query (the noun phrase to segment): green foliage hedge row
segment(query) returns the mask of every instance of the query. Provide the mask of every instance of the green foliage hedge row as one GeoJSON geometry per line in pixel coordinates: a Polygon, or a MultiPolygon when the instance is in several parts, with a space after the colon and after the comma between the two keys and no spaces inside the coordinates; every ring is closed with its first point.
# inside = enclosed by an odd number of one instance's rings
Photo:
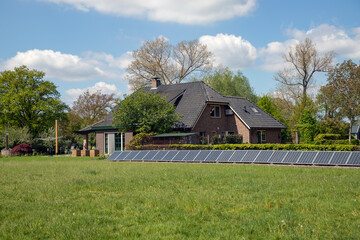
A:
{"type": "MultiPolygon", "coordinates": [[[[360,146],[352,145],[324,145],[302,144],[232,144],[210,145],[195,145],[187,144],[183,145],[177,144],[167,145],[167,149],[174,150],[283,150],[306,151],[360,151],[360,146]]],[[[163,145],[160,149],[164,149],[163,145]]]]}

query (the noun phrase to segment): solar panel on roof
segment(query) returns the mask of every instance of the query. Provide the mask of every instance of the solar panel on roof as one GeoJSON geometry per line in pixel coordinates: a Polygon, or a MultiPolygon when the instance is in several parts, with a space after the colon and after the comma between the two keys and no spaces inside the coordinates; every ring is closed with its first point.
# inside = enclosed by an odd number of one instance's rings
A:
{"type": "Polygon", "coordinates": [[[312,163],[315,164],[330,164],[330,160],[331,160],[334,154],[334,152],[319,152],[316,157],[312,163]]]}
{"type": "Polygon", "coordinates": [[[189,154],[190,151],[189,150],[185,150],[183,151],[179,151],[178,154],[176,154],[172,160],[173,161],[182,161],[187,154],[189,154]]]}
{"type": "Polygon", "coordinates": [[[142,160],[152,160],[153,158],[158,152],[157,150],[152,150],[150,151],[144,156],[142,160]]]}
{"type": "Polygon", "coordinates": [[[194,161],[200,161],[200,162],[205,160],[208,155],[209,155],[211,151],[209,150],[201,150],[199,154],[195,156],[197,157],[194,158],[194,161]]]}
{"type": "Polygon", "coordinates": [[[194,161],[195,157],[201,152],[197,150],[191,150],[183,159],[183,161],[194,161]]]}
{"type": "Polygon", "coordinates": [[[348,160],[347,165],[360,165],[360,152],[352,152],[349,159],[348,160]]]}
{"type": "Polygon", "coordinates": [[[270,158],[274,152],[275,151],[260,151],[260,153],[259,153],[254,161],[255,162],[264,163],[268,162],[270,158]]]}
{"type": "Polygon", "coordinates": [[[178,154],[179,152],[180,151],[176,151],[172,150],[173,151],[168,151],[166,155],[164,156],[163,161],[169,161],[173,160],[174,156],[178,154]]]}
{"type": "Polygon", "coordinates": [[[260,150],[250,150],[248,151],[247,152],[247,153],[241,161],[242,162],[253,162],[256,158],[260,152],[260,150]]]}
{"type": "Polygon", "coordinates": [[[292,164],[296,163],[300,156],[301,156],[302,152],[293,151],[289,151],[287,155],[284,158],[283,163],[294,163],[292,164]]]}
{"type": "Polygon", "coordinates": [[[274,151],[268,162],[271,163],[280,163],[285,159],[283,158],[287,155],[288,151],[274,151]]]}
{"type": "Polygon", "coordinates": [[[345,165],[350,155],[350,152],[334,152],[334,155],[332,159],[331,160],[330,164],[333,165],[345,165]]]}
{"type": "Polygon", "coordinates": [[[216,162],[218,158],[223,151],[215,150],[213,151],[211,151],[209,155],[206,157],[205,162],[216,162]]]}
{"type": "Polygon", "coordinates": [[[243,150],[238,150],[234,152],[234,153],[229,160],[229,162],[240,162],[244,157],[247,153],[249,151],[243,150]]]}
{"type": "Polygon", "coordinates": [[[299,164],[312,164],[313,161],[318,152],[303,152],[303,154],[302,154],[297,162],[299,164]]]}
{"type": "Polygon", "coordinates": [[[229,162],[229,160],[230,160],[232,156],[236,151],[232,150],[228,150],[224,151],[221,151],[221,152],[218,158],[217,157],[217,162],[229,162]]]}

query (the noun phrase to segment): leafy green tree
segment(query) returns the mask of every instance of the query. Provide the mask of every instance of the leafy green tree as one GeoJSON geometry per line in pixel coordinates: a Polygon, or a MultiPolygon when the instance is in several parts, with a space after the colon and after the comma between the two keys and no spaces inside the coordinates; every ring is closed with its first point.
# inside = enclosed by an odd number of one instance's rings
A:
{"type": "Polygon", "coordinates": [[[0,132],[0,149],[5,148],[6,146],[6,134],[8,134],[8,144],[9,148],[13,148],[13,147],[22,143],[31,144],[32,144],[32,140],[31,135],[27,127],[20,127],[22,128],[17,127],[5,126],[0,132]]]}
{"type": "Polygon", "coordinates": [[[350,60],[347,60],[340,64],[337,64],[336,67],[329,71],[328,76],[328,83],[321,88],[321,94],[326,98],[329,111],[337,113],[340,117],[348,119],[349,123],[349,144],[351,144],[351,129],[353,125],[360,116],[360,65],[356,64],[350,60]]]}
{"type": "Polygon", "coordinates": [[[313,142],[314,138],[318,133],[318,123],[315,117],[314,117],[309,109],[305,109],[303,112],[303,114],[301,115],[299,124],[297,126],[300,131],[300,135],[302,142],[309,143],[313,142]]]}
{"type": "Polygon", "coordinates": [[[20,128],[27,127],[31,133],[32,137],[36,137],[41,132],[51,126],[53,126],[56,119],[61,120],[66,117],[65,111],[67,110],[67,106],[60,100],[60,95],[56,88],[55,84],[51,82],[43,80],[45,73],[40,71],[28,69],[25,65],[20,67],[16,67],[13,71],[4,71],[0,73],[0,112],[2,113],[0,119],[0,125],[9,125],[20,128]]]}
{"type": "Polygon", "coordinates": [[[287,128],[281,130],[282,135],[282,142],[285,143],[290,142],[292,141],[291,136],[291,132],[289,128],[289,123],[286,119],[282,114],[282,112],[280,108],[269,95],[263,95],[265,96],[260,97],[257,103],[258,106],[271,115],[276,119],[285,125],[287,128]]]}
{"type": "Polygon", "coordinates": [[[254,89],[250,85],[249,80],[239,71],[235,74],[228,68],[223,68],[212,71],[212,73],[204,77],[203,81],[210,86],[223,95],[228,96],[244,97],[248,99],[253,102],[257,102],[257,97],[255,93],[254,94],[254,89]]]}
{"type": "Polygon", "coordinates": [[[143,132],[147,133],[154,132],[163,133],[171,130],[173,125],[178,122],[180,116],[176,114],[174,106],[168,103],[163,96],[150,92],[148,92],[143,89],[139,89],[139,90],[130,95],[125,97],[124,100],[118,102],[118,104],[115,108],[114,115],[114,124],[120,128],[120,131],[130,131],[138,133],[143,132]]]}

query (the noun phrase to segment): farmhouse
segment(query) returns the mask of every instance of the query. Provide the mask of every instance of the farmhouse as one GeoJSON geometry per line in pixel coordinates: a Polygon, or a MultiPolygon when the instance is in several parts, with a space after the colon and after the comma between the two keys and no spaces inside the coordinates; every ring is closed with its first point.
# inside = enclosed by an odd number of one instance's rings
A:
{"type": "MultiPolygon", "coordinates": [[[[182,115],[180,123],[173,127],[174,132],[183,133],[182,136],[187,137],[186,143],[198,143],[201,137],[210,140],[214,136],[224,136],[230,134],[239,134],[243,136],[243,142],[254,143],[281,143],[281,129],[287,128],[282,124],[255,104],[245,98],[224,96],[219,93],[202,81],[168,85],[162,85],[158,79],[154,79],[151,86],[147,87],[147,91],[154,92],[166,96],[166,101],[174,105],[177,113],[182,115]]],[[[120,133],[116,127],[112,123],[112,114],[109,114],[106,119],[78,131],[78,133],[84,135],[84,148],[87,149],[87,135],[94,131],[96,135],[96,146],[100,153],[111,153],[115,150],[120,150],[124,149],[125,144],[129,142],[133,135],[131,132],[125,133],[120,133]]]]}

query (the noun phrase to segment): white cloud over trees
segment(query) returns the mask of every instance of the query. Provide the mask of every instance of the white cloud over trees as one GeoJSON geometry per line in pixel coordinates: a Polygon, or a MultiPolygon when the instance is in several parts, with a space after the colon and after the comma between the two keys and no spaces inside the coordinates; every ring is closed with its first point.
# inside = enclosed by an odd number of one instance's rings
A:
{"type": "Polygon", "coordinates": [[[46,73],[46,77],[52,79],[57,79],[63,81],[76,82],[100,79],[120,80],[123,73],[123,69],[126,67],[131,57],[128,52],[117,58],[108,54],[87,52],[83,54],[85,56],[80,56],[62,53],[58,51],[33,49],[25,52],[19,52],[13,57],[3,62],[2,67],[3,70],[9,70],[22,65],[26,65],[27,67],[43,71],[46,73]]]}
{"type": "Polygon", "coordinates": [[[131,1],[125,0],[103,0],[99,1],[89,0],[42,0],[44,1],[62,4],[70,5],[81,11],[87,11],[94,10],[102,13],[125,17],[145,18],[149,20],[163,22],[174,22],[182,24],[195,25],[201,25],[234,18],[246,16],[256,8],[256,0],[213,0],[209,1],[197,0],[184,0],[180,1],[176,0],[169,0],[165,1],[157,0],[135,0],[131,1]]]}

